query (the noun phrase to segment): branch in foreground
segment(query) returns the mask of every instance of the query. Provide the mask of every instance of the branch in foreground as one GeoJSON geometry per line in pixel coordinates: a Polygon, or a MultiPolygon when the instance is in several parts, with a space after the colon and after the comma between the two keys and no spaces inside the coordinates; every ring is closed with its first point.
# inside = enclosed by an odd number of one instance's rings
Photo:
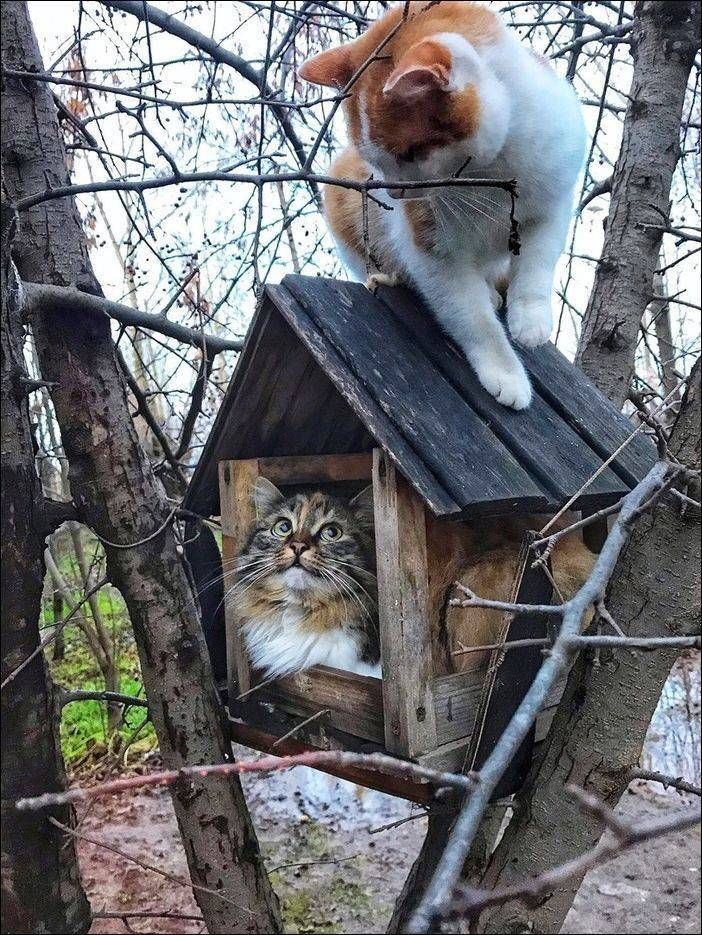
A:
{"type": "Polygon", "coordinates": [[[63,793],[46,793],[40,796],[18,800],[14,806],[19,810],[37,810],[68,802],[84,801],[127,792],[139,788],[158,786],[169,786],[179,781],[187,783],[190,778],[202,778],[213,775],[232,775],[254,772],[270,772],[283,770],[296,766],[322,767],[326,765],[332,765],[361,768],[416,781],[428,783],[438,788],[452,787],[466,792],[473,788],[477,781],[474,774],[460,775],[434,770],[378,753],[366,754],[337,751],[315,751],[282,757],[271,756],[253,760],[247,760],[189,767],[124,778],[88,787],[74,787],[63,793]]]}
{"type": "Polygon", "coordinates": [[[485,909],[515,900],[534,900],[574,878],[580,878],[588,871],[603,864],[640,843],[691,827],[700,822],[700,809],[680,812],[644,823],[637,828],[633,824],[624,822],[583,790],[570,787],[569,791],[577,796],[583,807],[597,812],[613,835],[613,839],[608,842],[602,841],[589,851],[574,859],[523,882],[489,891],[475,888],[462,888],[450,911],[444,917],[470,918],[477,915],[485,909]]]}
{"type": "Polygon", "coordinates": [[[659,460],[639,484],[624,498],[620,512],[587,581],[574,597],[562,605],[562,625],[551,652],[544,662],[529,690],[479,773],[479,782],[464,803],[434,874],[408,926],[409,933],[429,932],[434,921],[451,902],[463,866],[493,791],[537,717],[554,685],[568,671],[576,650],[567,644],[567,639],[579,635],[585,611],[601,599],[642,504],[655,502],[655,495],[663,486],[674,466],[659,460]]]}
{"type": "MultiPolygon", "coordinates": [[[[248,184],[258,187],[264,185],[291,182],[309,182],[350,189],[363,194],[379,190],[407,191],[446,187],[483,187],[496,188],[506,191],[514,198],[517,194],[517,180],[504,180],[484,178],[447,178],[413,181],[380,180],[371,178],[365,181],[350,179],[341,179],[304,170],[267,173],[236,172],[224,170],[210,170],[188,173],[181,173],[142,179],[126,178],[79,184],[71,184],[46,189],[18,200],[14,207],[19,213],[39,204],[56,199],[83,194],[110,191],[130,191],[141,192],[176,185],[190,184],[207,181],[217,181],[248,184]]],[[[380,203],[387,210],[393,209],[380,203]]]]}
{"type": "Polygon", "coordinates": [[[629,771],[629,780],[643,780],[662,784],[666,788],[673,788],[679,791],[702,797],[702,788],[693,784],[681,777],[676,777],[661,773],[657,771],[640,768],[635,768],[629,771]]]}
{"type": "Polygon", "coordinates": [[[51,312],[52,309],[96,315],[107,315],[125,325],[153,331],[198,348],[205,346],[210,356],[226,350],[239,351],[243,345],[243,339],[224,339],[171,321],[159,315],[143,312],[99,296],[65,287],[35,283],[24,282],[22,286],[26,304],[35,310],[51,312]]]}
{"type": "MultiPolygon", "coordinates": [[[[610,648],[653,650],[674,648],[685,649],[702,649],[702,638],[697,636],[689,637],[659,637],[643,638],[622,636],[584,635],[569,638],[565,641],[566,645],[575,649],[610,648]]],[[[452,652],[452,656],[468,655],[472,653],[498,650],[505,651],[528,647],[541,646],[547,649],[553,644],[553,640],[548,637],[517,640],[462,648],[452,652]]],[[[456,602],[451,601],[452,606],[471,607],[480,607],[482,603],[456,602]]]]}
{"type": "Polygon", "coordinates": [[[148,703],[145,699],[116,692],[100,690],[72,690],[62,689],[60,695],[60,703],[62,708],[71,702],[93,700],[124,705],[126,707],[135,706],[148,707],[148,703]]]}

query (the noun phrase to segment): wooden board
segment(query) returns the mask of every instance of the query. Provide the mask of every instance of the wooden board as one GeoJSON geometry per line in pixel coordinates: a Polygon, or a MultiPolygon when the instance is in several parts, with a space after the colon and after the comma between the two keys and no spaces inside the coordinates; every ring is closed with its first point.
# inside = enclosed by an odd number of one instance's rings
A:
{"type": "MultiPolygon", "coordinates": [[[[606,399],[579,368],[574,367],[552,344],[524,352],[525,363],[539,392],[603,459],[607,459],[631,434],[636,427],[606,399]]],[[[613,462],[613,469],[631,488],[641,480],[656,461],[656,452],[652,442],[640,432],[613,462]]]]}
{"type": "Polygon", "coordinates": [[[534,511],[547,509],[552,500],[519,464],[474,411],[436,369],[416,345],[407,339],[401,327],[392,316],[382,314],[382,305],[360,284],[327,281],[306,277],[286,277],[283,283],[314,322],[318,330],[343,361],[344,367],[372,395],[375,405],[413,447],[456,502],[463,508],[469,503],[473,512],[509,510],[518,506],[534,511]]]}
{"type": "Polygon", "coordinates": [[[381,450],[374,450],[373,479],[380,639],[383,676],[382,684],[385,719],[385,745],[389,751],[408,757],[415,757],[436,747],[436,728],[431,683],[433,667],[428,592],[428,571],[424,504],[381,450]]]}
{"type": "Polygon", "coordinates": [[[267,293],[332,381],[349,406],[365,424],[376,440],[402,468],[404,474],[436,515],[446,515],[458,513],[460,508],[438,478],[422,460],[403,435],[378,407],[377,403],[364,386],[348,369],[343,359],[322,335],[303,307],[287,289],[281,286],[267,286],[267,293]]]}
{"type": "Polygon", "coordinates": [[[371,453],[297,456],[258,459],[258,473],[276,484],[285,485],[339,482],[340,481],[371,480],[373,460],[372,451],[371,453]]]}
{"type": "Polygon", "coordinates": [[[316,666],[309,670],[276,680],[272,685],[261,689],[259,700],[270,701],[280,709],[307,717],[322,711],[329,711],[320,723],[327,723],[340,730],[377,743],[384,743],[383,701],[381,680],[324,666],[316,666]]]}
{"type": "Polygon", "coordinates": [[[449,744],[459,740],[468,741],[473,730],[486,674],[486,667],[478,670],[454,673],[433,679],[432,688],[435,716],[437,745],[449,744]]]}
{"type": "Polygon", "coordinates": [[[289,456],[371,451],[374,439],[271,302],[265,299],[255,316],[232,379],[189,486],[183,506],[203,516],[219,515],[219,495],[216,466],[220,460],[285,455],[289,456]]]}
{"type": "MultiPolygon", "coordinates": [[[[415,782],[366,769],[336,765],[326,765],[317,768],[326,773],[362,786],[425,805],[429,804],[434,798],[434,789],[427,783],[415,782]]],[[[313,745],[305,743],[295,738],[284,739],[281,743],[276,735],[230,718],[230,735],[235,742],[260,751],[278,756],[291,756],[320,749],[313,745]]]]}
{"type": "MultiPolygon", "coordinates": [[[[602,459],[539,393],[536,386],[532,403],[526,410],[518,412],[505,407],[484,391],[460,352],[440,331],[429,310],[420,304],[418,297],[407,289],[390,289],[383,287],[378,294],[388,312],[403,324],[427,357],[471,405],[505,446],[552,496],[554,504],[562,505],[589,480],[602,465],[602,459]]],[[[615,501],[628,492],[629,488],[609,467],[593,481],[573,509],[588,507],[596,509],[615,501]]]]}
{"type": "Polygon", "coordinates": [[[228,597],[236,583],[237,561],[255,517],[255,509],[253,499],[253,487],[258,476],[258,462],[254,460],[224,461],[219,463],[219,476],[222,534],[222,555],[226,629],[228,686],[229,698],[249,690],[251,683],[250,667],[240,631],[240,622],[232,601],[228,597]]]}
{"type": "MultiPolygon", "coordinates": [[[[539,646],[530,646],[505,652],[493,651],[467,758],[466,769],[479,770],[489,757],[529,690],[543,662],[543,655],[539,646]]],[[[521,577],[517,577],[512,598],[518,604],[548,604],[552,602],[553,587],[549,577],[540,566],[532,567],[529,549],[524,542],[520,564],[521,577]]],[[[530,766],[536,727],[532,725],[494,790],[493,797],[498,798],[509,794],[522,785],[530,766]]],[[[547,615],[538,613],[506,614],[500,641],[509,642],[519,639],[544,638],[547,632],[547,615]]]]}

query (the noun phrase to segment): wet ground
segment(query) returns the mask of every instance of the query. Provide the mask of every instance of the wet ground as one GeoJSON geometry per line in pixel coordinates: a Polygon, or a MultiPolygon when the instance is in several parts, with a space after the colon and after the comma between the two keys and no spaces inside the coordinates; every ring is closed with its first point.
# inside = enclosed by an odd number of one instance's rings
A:
{"type": "MultiPolygon", "coordinates": [[[[340,781],[308,769],[299,768],[283,773],[244,776],[244,787],[273,883],[283,902],[287,932],[356,933],[385,931],[392,905],[423,839],[426,819],[408,803],[340,781]]],[[[642,845],[587,875],[563,928],[563,933],[695,933],[700,931],[700,836],[698,828],[642,845]]],[[[82,817],[81,832],[115,846],[184,880],[188,874],[168,794],[154,791],[95,803],[82,817]]],[[[81,842],[80,855],[94,910],[114,912],[159,912],[198,915],[188,887],[166,879],[107,850],[81,842]]],[[[649,734],[643,765],[699,781],[699,667],[680,669],[669,685],[649,734]]],[[[618,812],[628,819],[644,820],[690,804],[686,798],[653,784],[635,783],[621,801],[618,812]]],[[[117,918],[95,920],[91,933],[152,932],[193,933],[202,931],[202,923],[181,918],[131,918],[126,925],[117,918]]]]}

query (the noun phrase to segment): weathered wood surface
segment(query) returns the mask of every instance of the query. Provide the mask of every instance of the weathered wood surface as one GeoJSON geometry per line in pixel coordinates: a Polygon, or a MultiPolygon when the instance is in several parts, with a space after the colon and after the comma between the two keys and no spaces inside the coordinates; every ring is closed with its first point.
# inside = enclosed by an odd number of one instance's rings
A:
{"type": "Polygon", "coordinates": [[[283,485],[287,484],[328,483],[343,481],[371,480],[372,474],[372,452],[355,454],[294,456],[258,459],[258,473],[274,483],[283,485]]]}
{"type": "Polygon", "coordinates": [[[220,460],[286,455],[290,456],[371,451],[374,439],[302,343],[269,301],[264,301],[252,321],[242,353],[186,494],[185,507],[203,516],[217,515],[219,511],[217,465],[220,460]]]}
{"type": "Polygon", "coordinates": [[[373,479],[380,639],[383,676],[382,682],[385,719],[385,742],[388,750],[411,758],[436,747],[436,728],[431,687],[433,667],[428,588],[428,568],[426,546],[425,508],[423,502],[397,471],[392,461],[378,448],[374,452],[373,479]]]}
{"type": "MultiPolygon", "coordinates": [[[[480,769],[509,724],[529,689],[543,662],[541,647],[531,646],[505,652],[496,650],[492,653],[465,768],[480,769]]],[[[520,604],[551,604],[553,595],[553,586],[550,578],[540,566],[532,567],[528,546],[523,543],[520,566],[511,599],[520,604]]],[[[529,768],[535,736],[535,727],[531,727],[494,790],[495,799],[508,794],[523,783],[529,768]]],[[[518,639],[544,638],[547,632],[547,615],[538,613],[505,614],[500,641],[508,643],[518,639]]]]}
{"type": "Polygon", "coordinates": [[[468,740],[473,730],[486,674],[484,669],[455,673],[433,679],[432,688],[436,727],[436,737],[438,745],[448,744],[461,739],[468,740]]]}
{"type": "MultiPolygon", "coordinates": [[[[602,460],[540,393],[537,384],[531,405],[525,410],[518,412],[503,406],[482,389],[475,375],[456,346],[443,335],[428,309],[422,305],[416,294],[405,288],[390,289],[382,287],[378,295],[387,313],[400,320],[426,356],[485,421],[493,433],[552,497],[554,504],[560,505],[589,480],[601,465],[602,460]]],[[[630,488],[608,467],[589,487],[579,501],[579,506],[597,508],[610,502],[614,496],[623,496],[630,488]]],[[[570,371],[571,365],[561,356],[560,360],[570,371]]]]}
{"type": "MultiPolygon", "coordinates": [[[[572,364],[550,343],[539,349],[523,351],[524,362],[538,391],[581,436],[584,441],[604,460],[614,453],[632,433],[636,426],[612,405],[580,369],[572,364]]],[[[613,470],[632,488],[640,481],[655,463],[656,451],[650,439],[640,432],[617,456],[612,463],[613,470]]]]}
{"type": "Polygon", "coordinates": [[[381,680],[324,666],[318,666],[288,677],[279,679],[271,685],[258,690],[262,699],[271,700],[282,710],[309,716],[325,710],[329,712],[321,721],[347,733],[379,743],[384,742],[383,700],[381,680]]]}
{"type": "Polygon", "coordinates": [[[237,560],[255,518],[255,509],[253,499],[253,488],[258,476],[258,460],[223,461],[219,463],[219,474],[222,534],[222,560],[226,630],[228,684],[229,698],[248,690],[252,682],[248,658],[241,635],[239,619],[230,596],[236,582],[237,560]]]}
{"type": "Polygon", "coordinates": [[[521,503],[531,510],[545,509],[551,501],[465,400],[454,389],[393,317],[383,313],[383,307],[373,295],[361,285],[306,277],[286,277],[283,284],[313,320],[319,332],[340,357],[344,368],[372,395],[376,410],[402,434],[442,485],[462,508],[469,504],[475,512],[513,509],[521,503]]]}
{"type": "MultiPolygon", "coordinates": [[[[207,516],[217,511],[216,461],[226,458],[264,457],[365,452],[380,443],[436,516],[548,511],[568,500],[633,431],[633,427],[553,345],[520,352],[532,378],[536,396],[530,409],[518,413],[499,405],[480,387],[468,363],[441,332],[418,298],[403,289],[382,289],[377,298],[358,284],[289,275],[281,286],[269,286],[253,322],[235,374],[191,484],[185,506],[207,516]]],[[[575,508],[595,509],[618,498],[644,475],[656,456],[651,442],[640,433],[582,494],[575,508]]]]}
{"type": "MultiPolygon", "coordinates": [[[[321,771],[363,786],[421,804],[427,805],[434,799],[434,789],[427,783],[410,781],[371,770],[339,765],[326,765],[318,767],[321,771]]],[[[303,742],[296,736],[282,740],[274,733],[231,719],[230,724],[230,732],[233,740],[246,746],[267,753],[282,757],[300,754],[321,748],[313,744],[303,742]]],[[[338,749],[351,749],[346,745],[341,744],[338,749]]],[[[330,745],[326,749],[336,748],[330,745]]]]}
{"type": "MultiPolygon", "coordinates": [[[[347,366],[344,359],[323,335],[299,301],[283,286],[269,287],[267,293],[324,370],[347,402],[347,408],[359,417],[377,441],[401,467],[404,474],[437,515],[458,513],[460,508],[441,481],[424,462],[412,445],[380,408],[376,400],[364,385],[347,366]]],[[[315,409],[313,416],[315,421],[328,418],[326,413],[315,409]]]]}

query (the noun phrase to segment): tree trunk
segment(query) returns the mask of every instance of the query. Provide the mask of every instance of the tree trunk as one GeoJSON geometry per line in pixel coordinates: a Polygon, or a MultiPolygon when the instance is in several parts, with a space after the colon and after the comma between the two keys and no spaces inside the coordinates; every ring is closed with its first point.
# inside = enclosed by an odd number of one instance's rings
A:
{"type": "MultiPolygon", "coordinates": [[[[119,666],[118,647],[105,622],[100,608],[98,592],[87,598],[93,620],[95,634],[102,651],[102,657],[97,657],[98,665],[104,658],[104,665],[100,665],[106,691],[120,693],[121,684],[119,666]]],[[[68,523],[72,543],[80,575],[80,580],[85,593],[90,592],[91,586],[89,570],[85,555],[80,523],[68,523]]],[[[123,708],[118,704],[108,702],[106,706],[107,710],[107,724],[108,738],[120,726],[123,708]]]]}
{"type": "Polygon", "coordinates": [[[679,140],[682,110],[689,74],[699,43],[700,4],[691,0],[638,0],[631,37],[634,66],[629,105],[625,117],[621,150],[614,170],[604,246],[584,320],[576,362],[614,403],[621,407],[628,395],[642,315],[653,296],[653,278],[661,247],[662,230],[668,223],[671,182],[680,152],[679,140]]]}
{"type": "MultiPolygon", "coordinates": [[[[132,545],[124,549],[106,545],[108,575],[124,596],[135,634],[149,706],[164,762],[168,768],[231,760],[231,749],[225,731],[199,622],[198,606],[177,548],[168,502],[137,439],[128,409],[126,388],[115,357],[109,320],[74,312],[57,311],[31,316],[43,378],[55,382],[51,393],[70,470],[71,489],[80,517],[104,540],[132,545]]],[[[173,787],[173,801],[193,882],[217,892],[194,891],[210,932],[278,932],[281,926],[277,899],[270,888],[239,782],[230,777],[195,779],[173,787]]],[[[4,167],[7,188],[14,199],[66,180],[65,154],[51,94],[46,85],[8,79],[3,97],[6,120],[4,167]]],[[[63,199],[36,206],[24,215],[16,256],[19,273],[25,280],[75,286],[100,295],[88,258],[86,243],[73,199],[63,199]]],[[[4,63],[11,69],[44,70],[25,4],[13,0],[2,3],[2,46],[4,63]]]]}
{"type": "MultiPolygon", "coordinates": [[[[73,840],[66,842],[60,832],[48,822],[46,813],[16,812],[9,803],[15,799],[63,789],[66,783],[57,732],[59,712],[54,709],[52,689],[42,652],[2,691],[2,933],[87,933],[91,920],[90,908],[82,887],[73,840]]],[[[40,645],[39,620],[44,577],[42,495],[35,467],[26,392],[21,380],[27,377],[23,359],[23,333],[19,304],[18,282],[10,259],[10,242],[16,216],[3,201],[1,222],[2,252],[2,330],[1,369],[2,415],[2,535],[0,540],[2,587],[2,680],[7,676],[40,645]]],[[[71,808],[59,808],[52,813],[64,824],[73,824],[71,808]]]]}
{"type": "MultiPolygon", "coordinates": [[[[504,885],[580,855],[599,840],[604,827],[593,815],[581,812],[563,789],[568,782],[581,786],[614,808],[626,788],[628,771],[637,764],[650,721],[677,653],[674,649],[645,652],[615,650],[601,653],[597,668],[587,654],[581,654],[570,675],[567,687],[541,756],[517,801],[516,813],[493,856],[482,884],[490,888],[504,885]]],[[[617,566],[606,595],[606,605],[627,636],[654,637],[698,634],[700,543],[699,517],[692,508],[682,516],[678,500],[669,497],[639,520],[617,566]]],[[[558,932],[582,880],[575,878],[530,909],[514,903],[483,912],[476,933],[558,932]]],[[[700,468],[700,363],[698,359],[671,438],[671,453],[690,468],[700,468]]]]}

